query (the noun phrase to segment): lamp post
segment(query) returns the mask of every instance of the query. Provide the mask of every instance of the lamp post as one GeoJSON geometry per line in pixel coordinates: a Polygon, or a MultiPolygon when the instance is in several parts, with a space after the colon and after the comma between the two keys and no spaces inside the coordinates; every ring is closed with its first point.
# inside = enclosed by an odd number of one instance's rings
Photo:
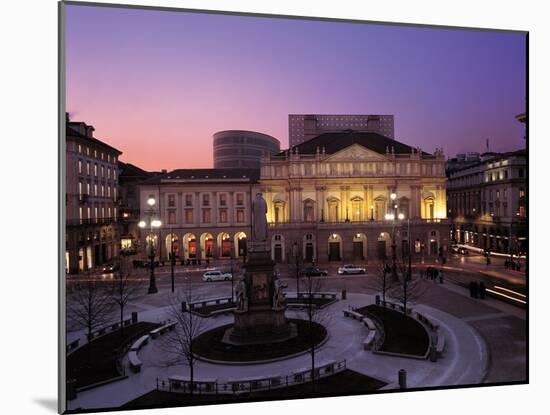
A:
{"type": "MultiPolygon", "coordinates": [[[[153,229],[158,228],[162,225],[161,221],[157,219],[153,219],[155,212],[154,207],[156,203],[156,199],[152,196],[148,198],[147,203],[150,207],[147,212],[150,232],[149,234],[150,254],[149,256],[150,260],[150,283],[148,291],[149,294],[156,293],[158,292],[154,272],[154,263],[155,253],[153,245],[154,241],[154,233],[153,229]]],[[[143,229],[147,226],[147,221],[141,220],[138,224],[139,227],[143,229]]]]}
{"type": "Polygon", "coordinates": [[[174,242],[174,236],[172,232],[172,228],[170,228],[171,245],[170,249],[171,249],[170,255],[171,271],[171,292],[174,293],[175,289],[174,273],[175,259],[173,246],[174,242]]]}
{"type": "Polygon", "coordinates": [[[234,288],[233,271],[234,273],[233,266],[234,246],[234,242],[233,239],[230,239],[230,263],[231,283],[231,302],[235,301],[234,300],[234,288]]]}
{"type": "Polygon", "coordinates": [[[388,214],[386,215],[387,219],[392,219],[392,242],[391,246],[392,250],[392,277],[395,281],[399,278],[397,277],[396,254],[396,233],[395,226],[396,222],[395,222],[397,214],[397,206],[395,203],[397,196],[395,192],[390,193],[391,204],[392,202],[393,213],[388,214]]]}

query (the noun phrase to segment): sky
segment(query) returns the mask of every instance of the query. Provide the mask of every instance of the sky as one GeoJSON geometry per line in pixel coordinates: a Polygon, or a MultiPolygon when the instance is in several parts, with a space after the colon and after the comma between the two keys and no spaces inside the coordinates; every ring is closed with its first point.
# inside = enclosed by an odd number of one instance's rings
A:
{"type": "Polygon", "coordinates": [[[526,110],[526,56],[525,35],[521,33],[447,29],[208,14],[182,12],[68,5],[66,31],[66,103],[71,119],[95,126],[95,136],[122,151],[121,159],[148,170],[212,167],[212,135],[217,131],[235,129],[258,131],[276,137],[284,148],[288,147],[288,114],[395,114],[395,139],[430,152],[441,146],[448,157],[466,151],[486,152],[486,139],[491,151],[509,151],[524,147],[524,129],[514,116],[526,110]]]}

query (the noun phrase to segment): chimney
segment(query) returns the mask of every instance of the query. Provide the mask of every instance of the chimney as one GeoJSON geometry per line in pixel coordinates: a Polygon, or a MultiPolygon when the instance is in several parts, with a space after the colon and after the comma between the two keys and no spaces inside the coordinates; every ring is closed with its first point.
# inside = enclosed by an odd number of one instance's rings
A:
{"type": "Polygon", "coordinates": [[[167,170],[166,169],[162,169],[161,172],[163,174],[167,174],[167,170]]]}
{"type": "Polygon", "coordinates": [[[86,136],[90,138],[93,138],[93,131],[96,129],[92,126],[90,126],[86,125],[86,136]]]}

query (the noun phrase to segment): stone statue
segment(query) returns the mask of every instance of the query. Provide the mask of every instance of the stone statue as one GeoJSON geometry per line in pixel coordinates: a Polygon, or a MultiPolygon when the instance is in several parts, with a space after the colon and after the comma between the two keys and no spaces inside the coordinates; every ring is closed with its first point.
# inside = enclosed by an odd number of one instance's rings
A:
{"type": "Polygon", "coordinates": [[[273,307],[275,309],[281,308],[283,305],[284,297],[281,286],[278,280],[275,280],[274,283],[273,307]]]}
{"type": "Polygon", "coordinates": [[[237,284],[236,289],[236,309],[239,311],[246,311],[247,309],[247,305],[246,284],[244,278],[241,278],[237,284]]]}
{"type": "Polygon", "coordinates": [[[267,239],[267,220],[266,216],[267,212],[267,204],[263,198],[261,193],[257,193],[255,198],[252,204],[252,241],[261,242],[265,242],[267,239]]]}

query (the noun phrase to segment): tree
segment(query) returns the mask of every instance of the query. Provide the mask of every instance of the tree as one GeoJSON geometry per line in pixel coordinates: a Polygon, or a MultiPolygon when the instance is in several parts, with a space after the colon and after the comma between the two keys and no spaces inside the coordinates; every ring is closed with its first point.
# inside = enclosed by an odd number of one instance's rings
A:
{"type": "Polygon", "coordinates": [[[406,314],[407,305],[411,302],[415,302],[428,290],[430,286],[426,281],[421,278],[421,274],[417,273],[415,277],[410,268],[404,265],[399,265],[397,268],[397,273],[399,278],[399,282],[392,286],[388,291],[388,295],[402,306],[403,306],[403,313],[406,314]]]}
{"type": "Polygon", "coordinates": [[[179,364],[183,364],[189,367],[190,373],[190,394],[193,394],[194,388],[194,372],[195,360],[193,349],[195,337],[201,332],[204,324],[204,319],[191,312],[189,306],[190,303],[200,300],[194,295],[192,285],[186,275],[183,286],[178,289],[171,300],[168,313],[170,320],[176,322],[176,326],[174,330],[171,334],[164,337],[160,343],[160,347],[165,353],[162,363],[168,366],[179,364]]]}
{"type": "Polygon", "coordinates": [[[319,305],[315,303],[315,294],[320,293],[322,284],[320,278],[315,278],[308,274],[305,274],[304,278],[302,278],[303,284],[305,286],[302,295],[306,297],[306,313],[308,324],[308,336],[311,360],[311,371],[312,393],[315,393],[316,386],[315,379],[315,360],[316,332],[315,325],[324,323],[328,318],[319,305]]]}
{"type": "Polygon", "coordinates": [[[135,298],[137,296],[138,290],[142,287],[138,280],[132,279],[130,261],[128,258],[121,258],[120,265],[120,269],[113,281],[110,292],[111,299],[119,309],[120,313],[120,336],[124,337],[124,310],[128,302],[135,298]]]}
{"type": "Polygon", "coordinates": [[[390,289],[399,283],[394,281],[390,278],[388,278],[391,273],[391,267],[387,264],[381,264],[378,268],[376,275],[375,283],[376,285],[376,289],[382,293],[382,299],[385,303],[386,299],[386,295],[390,289]]]}
{"type": "MultiPolygon", "coordinates": [[[[106,286],[102,281],[95,280],[89,273],[83,280],[76,282],[67,298],[67,316],[76,326],[86,329],[87,333],[87,338],[89,342],[92,340],[92,332],[99,327],[106,324],[113,307],[109,291],[106,286]]],[[[91,342],[88,346],[88,360],[91,361],[91,342]]]]}

